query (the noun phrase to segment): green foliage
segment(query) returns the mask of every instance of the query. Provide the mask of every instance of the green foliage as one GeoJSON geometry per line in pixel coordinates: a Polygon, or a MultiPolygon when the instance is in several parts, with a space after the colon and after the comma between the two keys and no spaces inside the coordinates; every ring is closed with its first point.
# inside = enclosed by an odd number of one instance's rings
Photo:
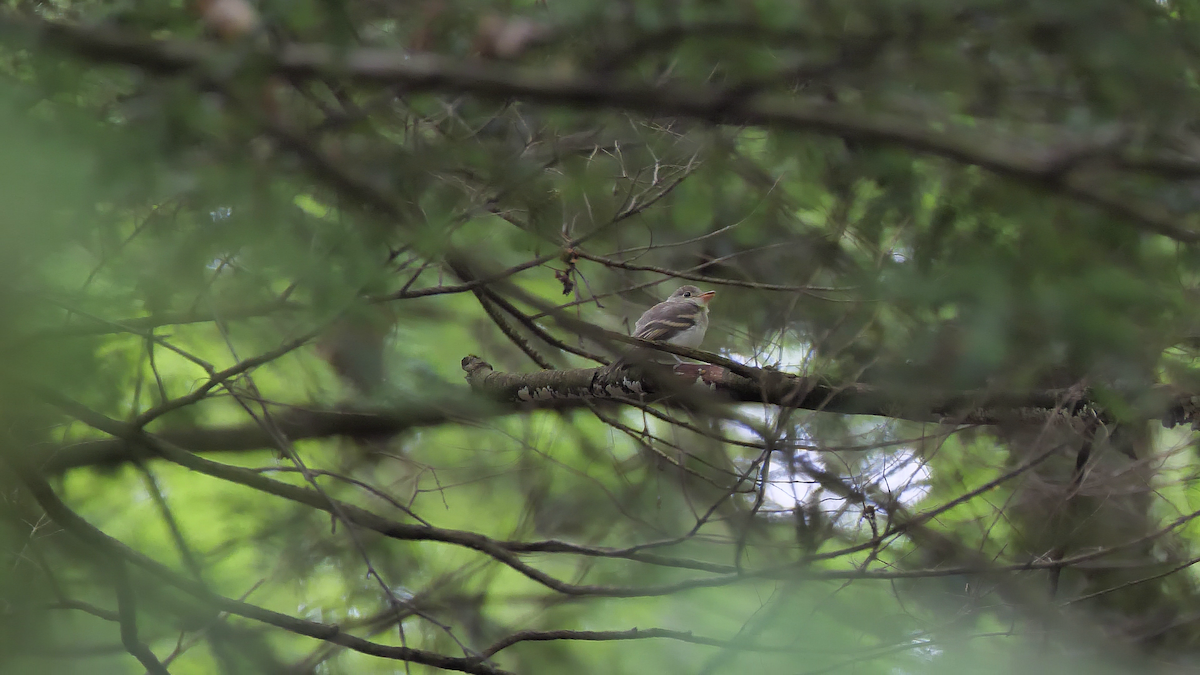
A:
{"type": "Polygon", "coordinates": [[[8,347],[0,382],[5,437],[0,505],[0,672],[155,672],[134,657],[138,641],[172,672],[436,672],[431,655],[475,659],[453,667],[481,672],[896,673],[1082,670],[1120,672],[1195,662],[1196,459],[1189,432],[1145,433],[1148,424],[1197,391],[1196,71],[1194,6],[1181,2],[662,2],[219,2],[256,12],[262,26],[229,40],[206,3],[11,2],[0,24],[0,340],[8,347]],[[717,288],[705,350],[808,378],[795,407],[710,400],[643,406],[593,397],[543,409],[502,407],[464,386],[462,358],[476,353],[501,373],[594,367],[618,351],[572,321],[621,332],[682,282],[717,288]],[[484,659],[483,650],[520,631],[621,631],[517,642],[484,659]],[[85,524],[63,517],[37,488],[41,479],[85,524]],[[424,650],[407,660],[365,653],[384,646],[424,650]],[[136,641],[119,625],[118,608],[137,615],[136,641]],[[327,53],[288,52],[286,43],[329,46],[327,53]],[[120,564],[132,578],[132,596],[120,595],[120,564]]]}

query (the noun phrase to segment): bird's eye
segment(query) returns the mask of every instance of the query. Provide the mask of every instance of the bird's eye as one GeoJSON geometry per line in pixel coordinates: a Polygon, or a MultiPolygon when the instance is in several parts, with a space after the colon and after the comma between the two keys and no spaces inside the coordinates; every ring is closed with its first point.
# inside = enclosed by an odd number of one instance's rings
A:
{"type": "Polygon", "coordinates": [[[691,292],[684,292],[683,295],[683,297],[691,297],[691,292]]]}

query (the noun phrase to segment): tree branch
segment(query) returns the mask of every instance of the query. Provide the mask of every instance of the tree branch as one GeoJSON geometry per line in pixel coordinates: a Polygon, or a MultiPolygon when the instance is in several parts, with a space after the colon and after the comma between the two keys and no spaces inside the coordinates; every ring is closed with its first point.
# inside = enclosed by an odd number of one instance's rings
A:
{"type": "MultiPolygon", "coordinates": [[[[448,91],[507,101],[514,98],[573,107],[610,107],[654,115],[687,117],[719,124],[766,126],[826,134],[862,143],[893,145],[971,165],[1104,209],[1111,214],[1137,222],[1147,230],[1186,243],[1200,242],[1200,234],[1155,204],[1117,200],[1109,191],[1071,181],[1069,172],[1077,167],[1074,158],[1094,156],[1120,165],[1125,153],[1113,146],[1111,134],[1063,147],[1036,143],[1004,131],[961,127],[936,129],[923,120],[894,115],[869,113],[843,105],[798,100],[791,96],[761,94],[731,99],[724,87],[670,87],[622,83],[610,77],[583,75],[568,76],[454,60],[431,54],[414,54],[398,49],[363,48],[347,51],[320,44],[291,44],[273,52],[255,53],[256,66],[292,79],[331,78],[383,85],[403,85],[409,92],[448,91]]],[[[225,46],[207,42],[150,40],[123,32],[11,17],[0,19],[0,34],[57,48],[95,61],[126,63],[164,76],[206,69],[228,51],[225,46]]],[[[1137,167],[1153,167],[1154,157],[1138,157],[1137,167]]],[[[1043,131],[1051,137],[1080,137],[1076,133],[1043,131]]],[[[1181,163],[1175,161],[1170,167],[1178,172],[1181,163]]]]}
{"type": "MultiPolygon", "coordinates": [[[[391,408],[329,409],[294,407],[274,417],[278,428],[288,439],[297,440],[342,437],[366,440],[397,435],[410,429],[456,421],[482,419],[505,411],[488,402],[472,397],[465,389],[459,396],[437,397],[394,404],[391,408]]],[[[156,430],[153,435],[169,444],[197,453],[257,451],[274,447],[274,441],[258,423],[225,427],[179,427],[156,430]]],[[[54,475],[76,467],[114,465],[147,455],[121,438],[106,438],[67,443],[46,453],[37,467],[44,473],[54,475]]]]}
{"type": "Polygon", "coordinates": [[[128,562],[214,608],[302,635],[340,645],[367,655],[424,664],[439,668],[483,675],[503,675],[508,672],[470,658],[452,657],[424,650],[379,644],[348,634],[338,625],[313,622],[272,611],[214,593],[201,584],[184,576],[128,547],[92,525],[62,502],[47,482],[28,467],[21,458],[6,457],[6,465],[14,470],[31,495],[54,522],[81,541],[122,561],[128,562]]]}
{"type": "Polygon", "coordinates": [[[129,579],[125,561],[117,559],[112,562],[113,582],[117,597],[121,641],[124,648],[139,661],[151,675],[170,675],[169,671],[150,649],[138,636],[136,603],[134,591],[129,579]]]}
{"type": "MultiPolygon", "coordinates": [[[[1065,391],[992,392],[986,391],[940,392],[891,389],[859,383],[838,385],[818,377],[794,375],[742,365],[703,351],[642,341],[612,332],[613,339],[716,364],[679,364],[667,371],[671,379],[664,385],[633,370],[610,374],[599,368],[511,373],[495,372],[490,364],[474,355],[462,359],[466,378],[476,397],[464,390],[437,397],[392,403],[388,408],[354,408],[332,409],[293,407],[275,417],[281,433],[293,440],[341,437],[364,439],[395,436],[411,429],[539,410],[563,410],[595,405],[623,405],[681,401],[679,389],[717,401],[766,403],[833,413],[878,416],[922,422],[986,425],[1014,422],[1041,423],[1053,414],[1070,414],[1093,403],[1086,400],[1055,412],[1065,391]]],[[[257,451],[274,447],[273,439],[256,424],[223,427],[180,427],[155,430],[153,435],[165,443],[196,453],[257,451]]],[[[114,465],[149,456],[120,437],[69,442],[44,453],[38,467],[46,475],[56,475],[77,467],[114,465]]],[[[1200,410],[1187,393],[1160,391],[1164,425],[1172,426],[1200,419],[1200,410]]]]}
{"type": "Polygon", "coordinates": [[[501,402],[524,407],[557,402],[568,404],[572,401],[659,402],[679,398],[680,391],[709,394],[727,402],[758,402],[833,413],[881,416],[923,422],[988,425],[1017,421],[1042,422],[1052,413],[1064,392],[1049,390],[1015,393],[976,391],[946,393],[903,391],[856,383],[838,386],[821,378],[787,374],[775,370],[749,367],[703,351],[617,336],[619,340],[694,359],[713,361],[719,364],[678,364],[669,369],[667,379],[656,378],[651,369],[609,373],[599,368],[513,373],[495,372],[490,364],[474,355],[463,358],[463,369],[473,390],[501,402]]]}

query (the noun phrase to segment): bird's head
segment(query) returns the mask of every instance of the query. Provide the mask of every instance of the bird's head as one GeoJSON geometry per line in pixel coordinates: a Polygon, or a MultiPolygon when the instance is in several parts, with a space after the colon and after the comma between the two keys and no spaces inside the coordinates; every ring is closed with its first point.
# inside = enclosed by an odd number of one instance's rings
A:
{"type": "Polygon", "coordinates": [[[667,300],[671,301],[688,302],[702,306],[706,306],[715,294],[715,291],[702,292],[699,288],[691,285],[685,285],[678,288],[667,300]]]}

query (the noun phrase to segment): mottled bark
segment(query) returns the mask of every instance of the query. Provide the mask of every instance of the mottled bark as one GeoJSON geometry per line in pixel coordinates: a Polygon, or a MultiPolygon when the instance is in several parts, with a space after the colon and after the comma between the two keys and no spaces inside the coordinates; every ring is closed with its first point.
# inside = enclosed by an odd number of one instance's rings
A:
{"type": "MultiPolygon", "coordinates": [[[[617,402],[632,400],[649,403],[707,394],[711,400],[762,403],[842,414],[871,415],[923,422],[982,425],[1038,425],[1058,418],[1100,414],[1096,406],[1074,389],[1052,389],[1018,392],[984,390],[943,392],[913,387],[885,387],[862,383],[836,384],[822,377],[789,374],[769,368],[757,368],[734,363],[702,351],[667,345],[654,345],[662,351],[721,364],[686,364],[611,372],[601,368],[538,371],[530,373],[499,372],[477,355],[465,356],[462,365],[472,389],[498,401],[530,407],[569,407],[572,401],[617,402]]],[[[1188,395],[1155,392],[1155,412],[1168,427],[1196,417],[1188,395]]]]}

